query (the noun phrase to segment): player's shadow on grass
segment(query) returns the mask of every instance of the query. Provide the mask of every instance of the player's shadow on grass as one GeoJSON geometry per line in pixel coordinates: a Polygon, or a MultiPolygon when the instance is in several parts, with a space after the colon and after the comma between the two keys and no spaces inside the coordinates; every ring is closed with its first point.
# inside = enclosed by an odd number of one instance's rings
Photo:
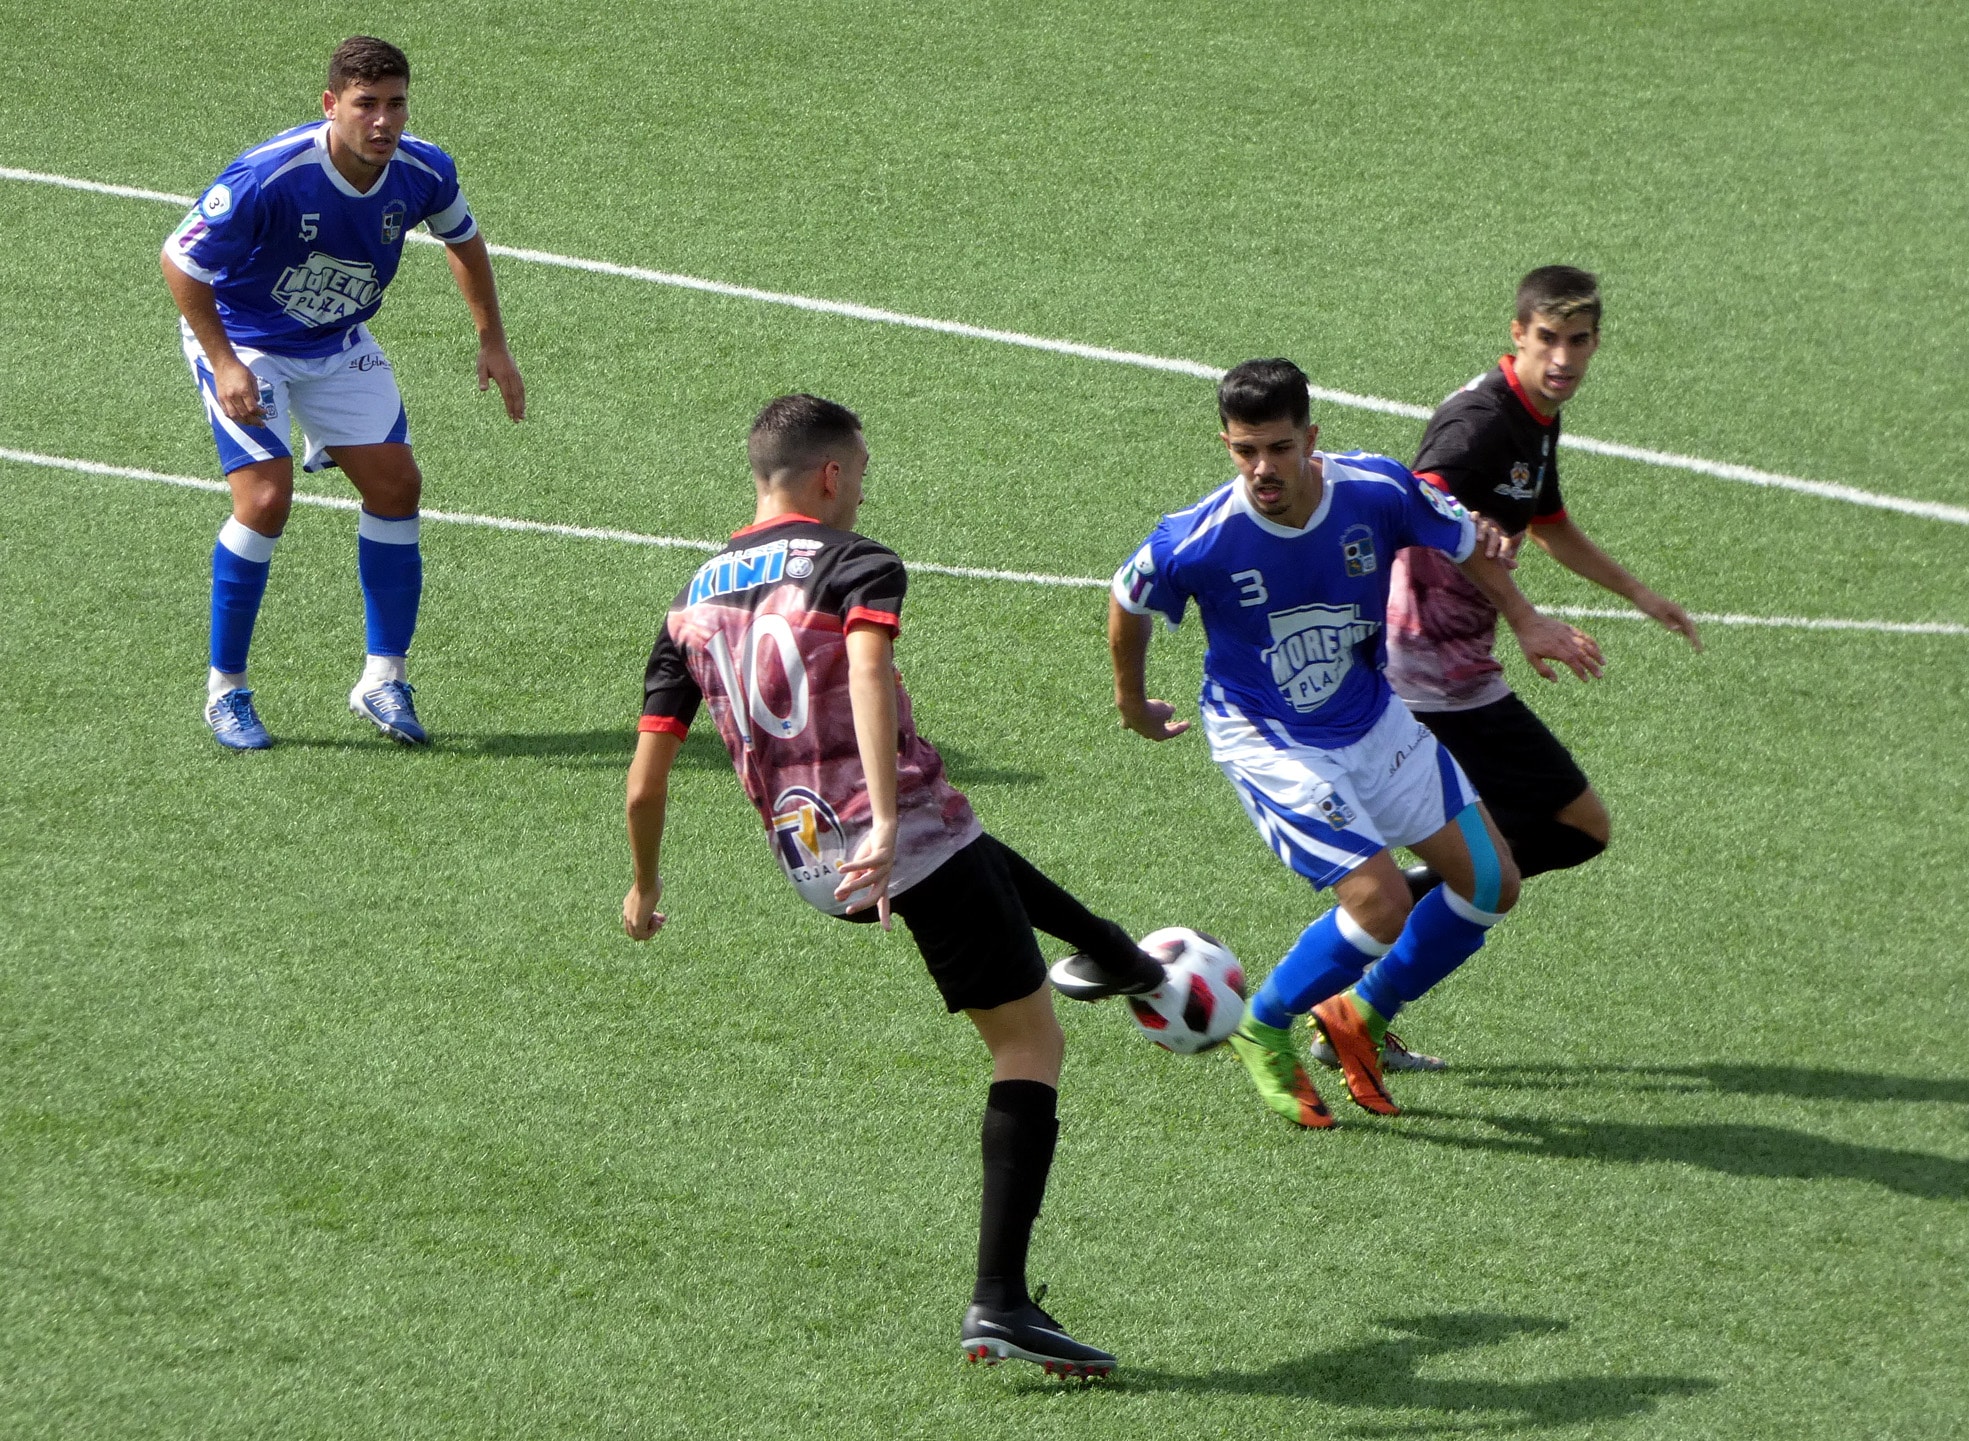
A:
{"type": "Polygon", "coordinates": [[[1577,1089],[1583,1082],[1632,1091],[1664,1091],[1685,1094],[1719,1093],[1849,1102],[1937,1102],[1969,1105],[1969,1079],[1888,1075],[1809,1067],[1717,1063],[1690,1066],[1536,1065],[1459,1067],[1459,1076],[1471,1087],[1502,1089],[1577,1089]]]}
{"type": "Polygon", "coordinates": [[[1256,1372],[1222,1369],[1191,1376],[1132,1366],[1119,1373],[1117,1387],[1242,1395],[1294,1396],[1338,1407],[1437,1415],[1379,1421],[1363,1418],[1349,1434],[1380,1437],[1458,1433],[1511,1432],[1615,1420],[1649,1411],[1664,1397],[1693,1395],[1712,1388],[1716,1382],[1694,1377],[1601,1375],[1517,1381],[1496,1377],[1494,1365],[1483,1378],[1430,1378],[1419,1374],[1425,1363],[1444,1356],[1505,1342],[1519,1335],[1553,1333],[1567,1329],[1565,1320],[1480,1312],[1451,1312],[1377,1319],[1373,1324],[1395,1334],[1293,1359],[1256,1372]]]}
{"type": "Polygon", "coordinates": [[[1599,1120],[1559,1120],[1507,1115],[1475,1115],[1411,1108],[1405,1112],[1413,1120],[1477,1121],[1503,1134],[1473,1135],[1411,1127],[1389,1133],[1441,1146],[1559,1159],[1636,1164],[1658,1163],[1693,1164],[1724,1174],[1771,1179],[1864,1181],[1916,1198],[1951,1201],[1969,1199],[1969,1163],[1931,1154],[1848,1142],[1775,1126],[1740,1123],[1641,1123],[1599,1120]]]}

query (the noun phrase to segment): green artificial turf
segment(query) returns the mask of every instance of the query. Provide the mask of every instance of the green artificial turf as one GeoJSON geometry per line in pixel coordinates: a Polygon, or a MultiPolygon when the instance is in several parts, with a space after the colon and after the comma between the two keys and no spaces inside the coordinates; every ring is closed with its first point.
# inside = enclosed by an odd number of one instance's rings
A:
{"type": "MultiPolygon", "coordinates": [[[[906,939],[824,921],[785,887],[709,731],[682,752],[665,863],[671,926],[646,949],[620,937],[621,795],[644,651],[693,553],[431,524],[415,677],[436,747],[395,751],[345,713],[362,639],[350,515],[299,508],[278,556],[253,662],[273,752],[224,756],[196,720],[216,496],[0,461],[0,1435],[27,1437],[1953,1436],[1969,1429],[1969,1166],[1964,805],[1969,803],[1969,637],[1709,626],[1703,656],[1641,621],[1594,622],[1613,663],[1595,687],[1517,679],[1609,798],[1617,841],[1592,867],[1539,879],[1481,957],[1402,1023],[1452,1071],[1393,1082],[1407,1115],[1300,1135],[1260,1110],[1231,1060],[1161,1055],[1112,1007],[1070,1007],[1062,1150],[1033,1257],[1070,1327],[1122,1355],[1121,1376],[1089,1389],[959,1368],[954,1338],[971,1268],[983,1047],[941,1008],[906,939]]],[[[1962,505],[1964,488],[1963,19],[1958,7],[1405,5],[699,6],[595,13],[543,1],[237,16],[189,5],[0,8],[0,164],[192,194],[239,148],[307,115],[334,40],[378,28],[413,54],[417,131],[454,149],[489,239],[1217,364],[1285,351],[1330,386],[1425,404],[1495,359],[1516,274],[1557,258],[1602,270],[1609,339],[1567,424],[1576,432],[1962,505]]],[[[516,429],[471,388],[469,329],[436,254],[414,251],[376,328],[399,369],[433,508],[710,540],[749,520],[743,426],[772,393],[813,388],[861,410],[875,457],[863,527],[917,561],[1103,576],[1171,509],[1227,476],[1206,382],[506,261],[498,274],[533,413],[516,429]]],[[[1262,972],[1322,904],[1267,854],[1193,737],[1154,749],[1112,724],[1099,592],[918,575],[899,653],[920,721],[991,828],[1131,929],[1201,924],[1262,972]]],[[[199,477],[216,469],[155,268],[170,207],[0,180],[0,446],[199,477]]],[[[1964,527],[1569,452],[1571,512],[1649,581],[1701,612],[1969,623],[1964,527]]],[[[1412,455],[1415,421],[1327,407],[1325,442],[1412,455]]],[[[1154,690],[1189,707],[1201,651],[1194,625],[1156,642],[1154,690]]],[[[1520,577],[1546,603],[1611,603],[1535,557],[1520,577]]]]}

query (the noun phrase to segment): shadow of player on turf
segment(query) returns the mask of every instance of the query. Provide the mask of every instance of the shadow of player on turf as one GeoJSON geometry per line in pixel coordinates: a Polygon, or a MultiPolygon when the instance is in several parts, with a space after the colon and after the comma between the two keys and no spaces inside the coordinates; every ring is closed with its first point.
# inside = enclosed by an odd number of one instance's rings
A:
{"type": "Polygon", "coordinates": [[[1482,1123],[1503,1135],[1468,1135],[1411,1127],[1388,1134],[1438,1145],[1549,1158],[1639,1164],[1652,1163],[1693,1164],[1725,1174],[1768,1179],[1863,1181],[1920,1199],[1953,1200],[1969,1199],[1969,1162],[1923,1153],[1848,1142],[1775,1126],[1725,1123],[1640,1123],[1598,1120],[1561,1120],[1505,1115],[1475,1115],[1411,1108],[1404,1113],[1412,1120],[1445,1120],[1482,1123]]]}
{"type": "Polygon", "coordinates": [[[1969,1104],[1969,1078],[1897,1076],[1811,1067],[1717,1063],[1686,1066],[1530,1065],[1458,1067],[1458,1073],[1471,1087],[1498,1089],[1575,1089],[1582,1084],[1599,1084],[1612,1089],[1701,1095],[1715,1093],[1850,1102],[1896,1102],[1969,1104]]]}
{"type": "Polygon", "coordinates": [[[1445,1433],[1515,1432],[1630,1417],[1652,1409],[1663,1397],[1694,1395],[1717,1384],[1704,1378],[1652,1376],[1574,1376],[1537,1380],[1451,1377],[1436,1379],[1419,1374],[1426,1363],[1438,1358],[1505,1342],[1517,1336],[1553,1334],[1569,1328],[1564,1320],[1480,1312],[1453,1312],[1377,1319],[1373,1324],[1394,1334],[1283,1362],[1257,1373],[1223,1370],[1187,1376],[1130,1366],[1115,1382],[1120,1389],[1160,1389],[1270,1396],[1296,1396],[1338,1407],[1413,1413],[1412,1418],[1362,1419],[1348,1434],[1375,1437],[1445,1433]]]}

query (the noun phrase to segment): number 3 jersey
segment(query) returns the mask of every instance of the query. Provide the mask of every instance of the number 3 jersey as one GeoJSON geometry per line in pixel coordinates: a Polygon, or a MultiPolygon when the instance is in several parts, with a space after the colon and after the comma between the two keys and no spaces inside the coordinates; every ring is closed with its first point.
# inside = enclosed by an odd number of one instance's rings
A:
{"type": "Polygon", "coordinates": [[[1390,568],[1398,551],[1411,546],[1434,547],[1464,561],[1475,546],[1474,522],[1454,499],[1422,484],[1403,466],[1387,457],[1357,452],[1320,456],[1323,478],[1321,501],[1302,529],[1292,529],[1269,519],[1252,507],[1242,480],[1237,478],[1188,509],[1166,516],[1114,580],[1111,593],[1118,604],[1136,614],[1156,613],[1178,625],[1191,598],[1199,605],[1207,640],[1200,705],[1217,760],[1219,721],[1241,720],[1275,746],[1342,747],[1360,740],[1383,714],[1393,695],[1383,675],[1390,568]]]}
{"type": "MultiPolygon", "coordinates": [[[[724,550],[704,563],[672,604],[648,660],[641,730],[685,735],[701,703],[706,703],[784,871],[804,900],[827,914],[842,915],[848,903],[834,899],[840,864],[859,849],[871,821],[870,804],[850,700],[846,633],[851,626],[869,623],[896,635],[908,578],[900,558],[876,542],[802,516],[783,516],[738,531],[724,550]]],[[[983,833],[966,798],[948,783],[939,754],[915,732],[910,701],[898,678],[898,838],[891,894],[901,894],[983,833]]]]}

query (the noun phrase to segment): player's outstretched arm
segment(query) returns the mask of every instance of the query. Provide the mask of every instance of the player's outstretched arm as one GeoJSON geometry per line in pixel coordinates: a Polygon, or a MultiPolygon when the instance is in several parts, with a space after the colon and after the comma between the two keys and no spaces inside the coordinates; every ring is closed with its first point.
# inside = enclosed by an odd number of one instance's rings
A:
{"type": "Polygon", "coordinates": [[[1607,590],[1622,597],[1666,629],[1682,635],[1697,652],[1703,649],[1694,621],[1682,606],[1647,587],[1594,542],[1569,516],[1562,520],[1532,527],[1533,539],[1558,563],[1607,590]]]}
{"type": "Polygon", "coordinates": [[[859,754],[867,784],[871,814],[870,832],[853,856],[841,865],[842,880],[835,891],[836,900],[852,900],[848,907],[850,914],[874,907],[883,930],[891,927],[888,889],[896,858],[898,775],[898,706],[892,634],[881,626],[862,624],[851,627],[845,638],[849,667],[849,692],[859,754]]]}
{"type": "Polygon", "coordinates": [[[1527,661],[1542,678],[1556,682],[1558,676],[1548,662],[1555,661],[1566,666],[1582,681],[1599,677],[1603,671],[1603,658],[1597,642],[1583,631],[1537,610],[1518,588],[1506,568],[1479,548],[1457,566],[1489,599],[1510,626],[1527,661]]]}
{"type": "Polygon", "coordinates": [[[182,271],[166,253],[161,258],[161,268],[173,299],[202,348],[212,370],[218,398],[225,415],[238,424],[264,426],[266,418],[260,400],[259,381],[236,354],[219,315],[213,286],[182,271]]]}
{"type": "Polygon", "coordinates": [[[1153,618],[1128,611],[1110,596],[1108,635],[1115,686],[1115,701],[1124,727],[1153,741],[1165,741],[1190,729],[1191,721],[1171,721],[1175,709],[1169,702],[1146,697],[1146,657],[1152,633],[1153,618]]]}
{"type": "Polygon", "coordinates": [[[663,925],[667,917],[655,910],[663,891],[658,865],[665,820],[668,778],[684,738],[669,732],[640,732],[637,749],[628,775],[626,811],[634,880],[622,906],[623,928],[631,940],[649,940],[663,925]]]}
{"type": "Polygon", "coordinates": [[[476,234],[459,244],[446,246],[447,259],[459,289],[466,303],[480,341],[477,363],[478,389],[485,392],[489,383],[497,386],[511,421],[519,422],[525,415],[525,386],[506,341],[489,254],[482,236],[476,234]]]}

